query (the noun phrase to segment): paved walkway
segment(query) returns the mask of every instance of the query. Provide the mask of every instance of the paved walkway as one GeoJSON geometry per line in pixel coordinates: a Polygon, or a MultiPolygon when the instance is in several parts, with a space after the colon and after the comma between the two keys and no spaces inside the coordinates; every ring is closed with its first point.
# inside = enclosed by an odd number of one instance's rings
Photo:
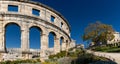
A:
{"type": "Polygon", "coordinates": [[[120,53],[112,53],[100,52],[96,52],[88,50],[87,51],[87,52],[92,53],[95,55],[105,57],[110,59],[114,61],[119,64],[120,64],[120,53]]]}

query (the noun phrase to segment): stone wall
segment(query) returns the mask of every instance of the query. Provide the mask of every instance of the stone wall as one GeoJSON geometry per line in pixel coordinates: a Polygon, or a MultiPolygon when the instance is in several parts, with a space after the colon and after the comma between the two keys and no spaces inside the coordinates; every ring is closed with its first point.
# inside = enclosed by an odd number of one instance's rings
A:
{"type": "Polygon", "coordinates": [[[57,12],[53,10],[53,9],[46,6],[40,3],[30,2],[29,1],[27,2],[11,1],[0,1],[0,52],[2,53],[6,51],[5,48],[6,48],[5,41],[5,27],[10,24],[16,24],[20,27],[21,31],[21,49],[24,55],[22,56],[29,56],[25,54],[29,54],[30,49],[29,48],[29,31],[31,27],[36,27],[40,29],[42,33],[41,33],[40,37],[41,35],[41,50],[40,54],[41,58],[44,58],[46,54],[45,53],[45,52],[48,48],[49,39],[48,36],[50,32],[51,32],[55,33],[54,48],[54,54],[58,53],[59,51],[60,53],[60,48],[62,46],[62,50],[68,49],[66,47],[66,43],[70,43],[71,42],[70,33],[70,27],[67,21],[66,22],[66,18],[65,20],[62,15],[61,15],[57,12]],[[18,10],[17,12],[13,11],[9,11],[8,8],[9,5],[16,6],[18,6],[18,10]],[[39,14],[41,15],[37,16],[32,14],[32,10],[35,9],[40,11],[39,14]],[[60,45],[60,38],[63,37],[64,39],[64,41],[63,41],[61,46],[60,45]],[[52,15],[53,16],[55,17],[54,22],[50,21],[52,15]],[[61,26],[61,22],[63,23],[62,28],[61,26]]]}

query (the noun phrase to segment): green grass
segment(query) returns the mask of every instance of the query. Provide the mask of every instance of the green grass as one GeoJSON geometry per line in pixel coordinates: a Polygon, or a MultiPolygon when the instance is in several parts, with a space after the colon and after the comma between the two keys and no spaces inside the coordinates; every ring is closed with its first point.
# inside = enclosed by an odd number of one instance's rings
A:
{"type": "MultiPolygon", "coordinates": [[[[47,62],[44,63],[49,64],[52,62],[54,62],[51,64],[91,64],[89,63],[94,64],[102,63],[100,64],[104,63],[109,64],[108,62],[110,62],[112,64],[116,64],[116,63],[107,58],[103,57],[96,56],[92,54],[88,53],[84,50],[79,49],[75,49],[77,50],[73,52],[71,50],[69,51],[67,57],[66,56],[66,51],[63,51],[55,55],[50,55],[49,58],[52,59],[47,62]],[[55,59],[56,58],[58,59],[55,59]]],[[[102,50],[103,50],[106,49],[107,51],[108,47],[105,47],[103,48],[102,46],[102,50]]],[[[98,50],[101,50],[101,49],[98,48],[98,50]]]]}
{"type": "Polygon", "coordinates": [[[112,48],[114,49],[109,49],[104,52],[120,52],[120,48],[112,48]]]}
{"type": "Polygon", "coordinates": [[[91,49],[95,51],[108,52],[116,53],[120,52],[120,48],[119,47],[115,47],[103,46],[98,46],[91,49]]]}
{"type": "Polygon", "coordinates": [[[39,59],[31,60],[33,59],[29,60],[30,59],[26,60],[22,60],[10,61],[0,62],[0,64],[14,64],[27,63],[40,63],[40,60],[39,59]]]}
{"type": "Polygon", "coordinates": [[[117,64],[115,62],[111,61],[111,60],[104,57],[95,56],[95,55],[88,53],[84,53],[86,54],[81,54],[77,59],[72,62],[72,64],[96,64],[101,63],[102,64],[103,62],[107,64],[109,64],[108,62],[112,62],[110,64],[117,64]]]}
{"type": "MultiPolygon", "coordinates": [[[[101,64],[106,62],[106,64],[110,64],[107,62],[112,62],[112,61],[106,58],[93,55],[93,54],[88,53],[84,50],[80,49],[76,49],[76,51],[74,51],[70,50],[67,55],[66,57],[66,51],[62,51],[59,53],[55,55],[50,55],[48,60],[47,60],[43,63],[41,63],[41,64],[96,64],[101,63],[101,64]]],[[[36,60],[23,60],[11,61],[1,62],[0,64],[15,64],[26,63],[30,64],[28,63],[39,64],[40,64],[40,63],[40,60],[38,59],[36,60]]],[[[108,47],[103,47],[100,49],[100,47],[95,48],[98,50],[103,50],[106,49],[106,50],[110,48],[108,47]]],[[[113,64],[117,64],[115,63],[113,62],[113,64]]],[[[116,49],[115,47],[114,49],[116,49]]]]}

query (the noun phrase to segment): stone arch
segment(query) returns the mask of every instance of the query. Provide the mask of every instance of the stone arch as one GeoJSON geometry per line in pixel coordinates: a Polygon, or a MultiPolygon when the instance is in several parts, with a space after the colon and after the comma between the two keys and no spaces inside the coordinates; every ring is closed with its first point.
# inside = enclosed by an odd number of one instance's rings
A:
{"type": "Polygon", "coordinates": [[[68,40],[66,40],[66,43],[68,43],[68,40]]]}
{"type": "Polygon", "coordinates": [[[36,26],[31,26],[29,29],[29,30],[34,27],[41,31],[41,35],[43,32],[43,31],[40,27],[36,26]]]}
{"type": "Polygon", "coordinates": [[[55,40],[57,39],[57,36],[55,32],[51,31],[50,31],[48,36],[49,40],[48,38],[49,42],[48,46],[50,49],[52,45],[53,48],[55,44],[55,40]],[[52,35],[52,36],[51,37],[51,35],[52,35]]]}
{"type": "Polygon", "coordinates": [[[56,33],[52,31],[48,33],[51,33],[56,36],[56,33]]]}
{"type": "Polygon", "coordinates": [[[67,46],[68,43],[68,40],[65,41],[67,46]]]}
{"type": "MultiPolygon", "coordinates": [[[[31,36],[33,36],[33,35],[31,35],[31,33],[30,33],[33,28],[35,30],[35,33],[36,31],[39,31],[39,33],[38,32],[36,33],[37,35],[36,35],[37,38],[36,39],[38,40],[39,37],[39,44],[40,44],[39,46],[40,46],[39,49],[41,48],[41,36],[43,34],[43,30],[39,27],[38,26],[32,26],[29,28],[29,34],[30,36],[29,36],[30,44],[33,44],[33,42],[31,42],[31,36]],[[36,30],[36,29],[38,29],[36,30]],[[39,35],[38,34],[39,34],[39,35]]],[[[35,43],[38,44],[38,43],[35,43]]],[[[33,40],[33,39],[32,39],[33,40]]],[[[38,42],[38,41],[37,42],[38,42]]]]}
{"type": "Polygon", "coordinates": [[[65,44],[64,40],[65,40],[63,36],[61,36],[60,39],[60,52],[62,50],[63,46],[64,42],[65,44]]]}
{"type": "Polygon", "coordinates": [[[61,46],[63,42],[64,44],[64,37],[62,35],[60,38],[60,44],[61,46]],[[61,40],[62,40],[62,41],[61,42],[61,40]]]}
{"type": "Polygon", "coordinates": [[[5,29],[6,27],[6,26],[11,24],[15,24],[20,27],[21,30],[21,25],[19,23],[15,22],[7,22],[3,25],[5,29]]]}
{"type": "MultiPolygon", "coordinates": [[[[54,44],[56,44],[54,50],[55,48],[55,53],[59,48],[58,49],[59,45],[60,33],[62,33],[61,36],[64,36],[64,42],[68,39],[69,43],[70,41],[70,37],[69,39],[70,33],[67,33],[65,29],[66,28],[68,27],[68,30],[70,30],[69,23],[68,25],[67,20],[63,19],[65,18],[60,16],[62,15],[58,15],[60,14],[54,11],[54,10],[50,8],[51,9],[47,9],[50,7],[42,6],[41,8],[41,4],[37,4],[33,2],[34,3],[27,2],[29,3],[23,3],[26,7],[20,7],[22,6],[17,4],[20,4],[18,3],[13,1],[11,2],[7,2],[6,1],[6,4],[4,4],[5,3],[0,3],[4,6],[6,7],[1,7],[2,11],[1,9],[1,12],[5,12],[6,14],[2,13],[0,14],[5,15],[1,17],[1,21],[4,21],[0,23],[1,32],[0,39],[1,41],[0,46],[0,48],[1,46],[0,51],[3,50],[3,51],[5,50],[4,45],[4,40],[5,42],[4,35],[4,29],[5,31],[4,27],[9,23],[13,22],[19,25],[19,26],[21,30],[21,40],[22,46],[21,44],[22,53],[25,54],[25,55],[26,57],[30,55],[26,55],[27,54],[29,54],[29,45],[28,47],[29,43],[29,27],[34,25],[40,28],[41,28],[42,32],[41,37],[42,35],[42,44],[43,46],[41,47],[43,51],[41,53],[40,51],[41,57],[42,58],[47,57],[44,55],[46,54],[44,54],[48,47],[48,37],[49,31],[53,31],[54,32],[53,34],[55,38],[56,39],[54,39],[56,43],[54,44]],[[19,5],[17,6],[20,8],[16,14],[16,12],[8,13],[6,12],[10,12],[8,11],[7,10],[7,5],[5,5],[7,4],[9,5],[10,3],[14,5],[19,5]],[[32,8],[36,8],[36,9],[41,11],[42,10],[43,12],[47,12],[46,11],[50,13],[43,14],[45,13],[41,13],[41,15],[37,17],[35,16],[31,13],[32,9],[32,8]],[[51,23],[49,22],[50,18],[50,14],[51,15],[55,16],[55,23],[51,23]],[[65,23],[63,27],[63,30],[61,30],[59,24],[60,22],[57,21],[63,21],[61,22],[65,23]],[[44,10],[41,9],[44,8],[48,8],[44,10]],[[49,16],[46,18],[44,17],[49,16]],[[28,13],[25,12],[28,11],[28,13]],[[28,4],[30,5],[25,5],[28,4]],[[29,7],[30,6],[32,7],[29,7]],[[20,14],[17,14],[18,13],[20,14]]],[[[23,2],[19,2],[21,3],[23,2]]],[[[66,43],[63,43],[65,44],[66,44],[66,43]]]]}
{"type": "Polygon", "coordinates": [[[39,30],[41,30],[41,35],[45,33],[46,33],[46,28],[44,26],[31,24],[27,27],[30,29],[31,27],[35,27],[39,30]]]}
{"type": "MultiPolygon", "coordinates": [[[[20,49],[21,47],[21,27],[18,23],[12,22],[8,22],[10,23],[6,23],[4,26],[4,30],[5,30],[4,36],[5,48],[7,47],[6,43],[8,42],[6,41],[7,37],[6,35],[7,29],[8,27],[6,26],[13,25],[17,25],[15,26],[19,27],[20,35],[19,34],[20,44],[20,49]]],[[[13,27],[13,29],[14,29],[14,28],[13,27]]],[[[18,35],[18,34],[17,33],[17,35],[18,35]]],[[[13,37],[13,36],[12,35],[12,37],[13,37]]]]}

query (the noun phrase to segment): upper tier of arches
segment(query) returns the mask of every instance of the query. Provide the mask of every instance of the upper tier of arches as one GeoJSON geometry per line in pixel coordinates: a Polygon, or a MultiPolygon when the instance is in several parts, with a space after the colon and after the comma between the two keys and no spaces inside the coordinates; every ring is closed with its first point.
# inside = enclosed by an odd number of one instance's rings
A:
{"type": "Polygon", "coordinates": [[[70,26],[66,19],[58,12],[47,6],[43,4],[37,2],[27,1],[23,2],[17,1],[9,1],[5,0],[7,1],[0,1],[0,11],[1,13],[14,14],[18,14],[30,16],[38,18],[44,20],[46,22],[48,22],[52,24],[57,26],[58,27],[62,30],[65,31],[70,37],[70,26]],[[12,9],[13,8],[15,9],[12,9]]]}

